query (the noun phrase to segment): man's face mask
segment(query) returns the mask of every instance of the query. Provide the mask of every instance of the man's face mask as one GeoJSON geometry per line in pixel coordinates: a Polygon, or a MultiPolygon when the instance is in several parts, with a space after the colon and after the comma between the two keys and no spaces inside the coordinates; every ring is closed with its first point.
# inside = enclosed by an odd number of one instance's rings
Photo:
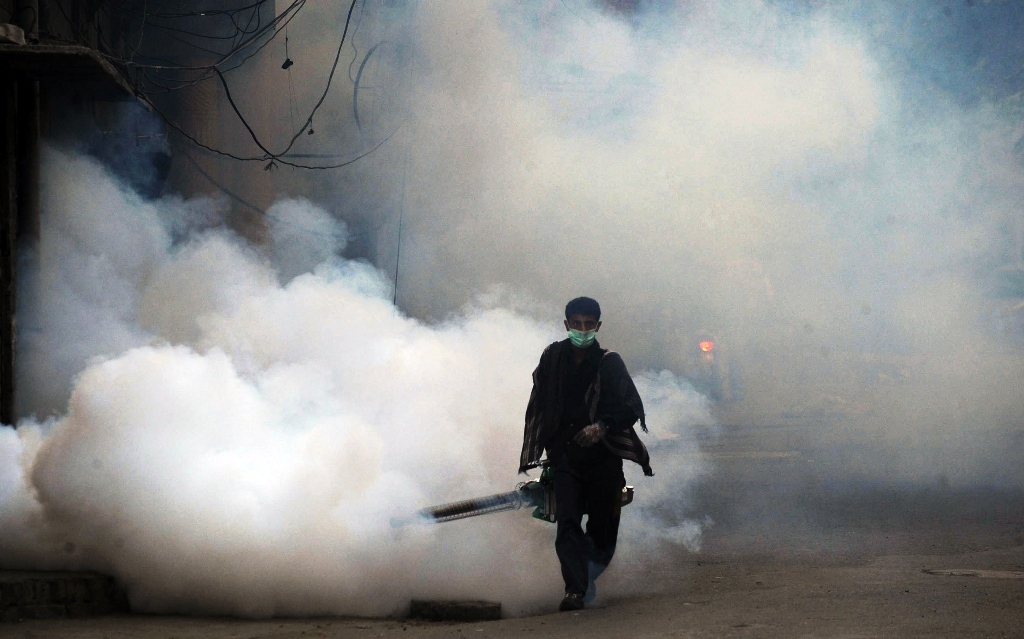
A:
{"type": "Polygon", "coordinates": [[[601,323],[596,317],[574,314],[565,320],[565,327],[569,334],[569,338],[572,344],[578,348],[585,348],[590,346],[594,342],[596,333],[600,327],[601,323]]]}
{"type": "Polygon", "coordinates": [[[573,345],[579,348],[585,348],[589,346],[594,342],[596,335],[596,330],[582,331],[574,329],[569,329],[568,331],[570,340],[573,345]]]}

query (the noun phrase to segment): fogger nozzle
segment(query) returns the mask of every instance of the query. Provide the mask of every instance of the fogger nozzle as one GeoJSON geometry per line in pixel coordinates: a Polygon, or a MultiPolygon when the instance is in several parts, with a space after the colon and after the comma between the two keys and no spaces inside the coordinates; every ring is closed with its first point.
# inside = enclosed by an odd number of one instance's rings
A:
{"type": "Polygon", "coordinates": [[[431,507],[418,511],[421,517],[431,519],[436,522],[442,522],[510,510],[518,510],[525,505],[534,505],[528,496],[518,489],[513,491],[431,507]]]}
{"type": "MultiPolygon", "coordinates": [[[[540,478],[518,484],[515,490],[483,497],[448,503],[423,509],[418,512],[418,520],[424,522],[439,523],[527,507],[534,507],[533,518],[555,523],[556,501],[552,472],[550,468],[545,468],[540,478]]],[[[633,486],[625,486],[622,490],[622,506],[628,505],[633,501],[634,490],[633,486]]],[[[392,525],[397,527],[416,520],[393,520],[392,525]]]]}

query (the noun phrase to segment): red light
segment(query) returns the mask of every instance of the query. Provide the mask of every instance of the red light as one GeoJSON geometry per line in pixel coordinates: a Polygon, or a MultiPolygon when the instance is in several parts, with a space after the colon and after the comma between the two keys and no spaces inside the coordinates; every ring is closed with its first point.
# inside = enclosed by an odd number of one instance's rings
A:
{"type": "Polygon", "coordinates": [[[709,340],[703,340],[698,343],[699,348],[703,353],[708,353],[712,351],[714,347],[714,343],[709,340]]]}

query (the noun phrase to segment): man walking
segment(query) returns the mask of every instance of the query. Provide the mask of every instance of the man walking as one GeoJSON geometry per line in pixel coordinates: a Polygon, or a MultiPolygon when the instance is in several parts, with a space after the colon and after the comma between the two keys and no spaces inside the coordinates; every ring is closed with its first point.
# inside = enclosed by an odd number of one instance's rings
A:
{"type": "Polygon", "coordinates": [[[621,460],[626,459],[639,464],[647,476],[653,475],[647,450],[635,432],[634,425],[639,420],[643,431],[647,432],[642,401],[619,354],[601,348],[595,337],[601,325],[598,301],[585,296],[570,300],[565,309],[565,327],[569,334],[567,339],[551,344],[545,349],[533,374],[533,388],[527,409],[524,437],[519,473],[541,465],[542,452],[547,452],[547,464],[553,468],[557,529],[555,546],[565,584],[565,596],[559,607],[560,611],[579,610],[596,595],[594,581],[610,563],[616,546],[624,479],[621,460]],[[589,515],[585,532],[582,527],[583,514],[589,515]]]}

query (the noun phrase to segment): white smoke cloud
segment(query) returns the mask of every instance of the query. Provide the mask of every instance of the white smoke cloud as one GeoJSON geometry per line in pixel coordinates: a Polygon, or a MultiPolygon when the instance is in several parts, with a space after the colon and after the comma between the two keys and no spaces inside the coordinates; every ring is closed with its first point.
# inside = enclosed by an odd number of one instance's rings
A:
{"type": "MultiPolygon", "coordinates": [[[[170,248],[170,238],[159,221],[158,208],[108,178],[96,161],[61,154],[58,161],[61,170],[77,177],[65,181],[60,171],[48,170],[43,175],[41,207],[48,212],[46,224],[42,226],[38,253],[23,256],[18,304],[19,331],[17,403],[21,414],[49,415],[64,409],[72,377],[94,356],[120,353],[130,347],[145,343],[149,336],[137,326],[138,295],[145,278],[170,248]]],[[[46,161],[51,164],[56,160],[50,153],[46,161]]]]}
{"type": "MultiPolygon", "coordinates": [[[[1024,381],[1024,358],[994,326],[1001,302],[990,295],[997,265],[1021,266],[1009,239],[1022,205],[1021,166],[1012,148],[1021,127],[994,104],[966,105],[906,70],[869,33],[889,23],[860,24],[837,9],[788,13],[774,2],[660,3],[627,18],[599,8],[600,3],[478,4],[467,10],[456,2],[431,2],[410,12],[415,31],[407,121],[400,140],[408,161],[368,161],[363,175],[390,185],[405,201],[399,302],[415,316],[442,317],[493,286],[509,282],[551,308],[583,289],[610,307],[603,333],[630,362],[687,373],[695,334],[709,332],[730,356],[733,373],[746,389],[743,402],[719,407],[732,420],[753,425],[802,418],[812,439],[833,437],[855,457],[866,442],[844,440],[854,431],[886,447],[863,457],[864,466],[832,469],[838,475],[921,483],[955,475],[964,484],[1004,483],[1010,467],[988,455],[991,433],[1010,443],[1023,414],[1007,384],[1024,381]],[[822,414],[840,416],[835,428],[813,423],[822,414]],[[900,374],[874,375],[880,360],[900,374]],[[909,450],[901,465],[881,462],[909,450]]],[[[379,238],[378,255],[393,266],[396,232],[379,238]]]]}
{"type": "Polygon", "coordinates": [[[345,225],[308,201],[299,199],[289,199],[276,202],[266,213],[270,220],[272,250],[279,275],[286,281],[300,274],[312,271],[316,266],[343,252],[346,242],[345,225]]]}
{"type": "MultiPolygon", "coordinates": [[[[523,415],[537,356],[558,333],[526,316],[488,304],[432,326],[404,316],[390,302],[391,285],[371,265],[343,260],[336,253],[342,233],[327,213],[304,200],[285,200],[270,210],[279,224],[266,256],[223,230],[204,230],[171,244],[162,221],[205,211],[177,200],[147,203],[120,189],[95,161],[49,149],[44,164],[48,193],[39,263],[55,282],[75,276],[88,295],[72,295],[66,287],[35,289],[33,299],[44,312],[36,325],[38,340],[22,352],[21,388],[31,392],[40,361],[52,363],[71,387],[69,400],[48,423],[25,418],[16,430],[0,429],[0,529],[6,566],[96,569],[118,577],[136,610],[265,616],[277,614],[395,614],[413,597],[482,597],[501,600],[512,614],[555,603],[561,589],[552,547],[553,529],[521,513],[442,526],[393,527],[391,522],[430,504],[511,489],[515,485],[523,415]],[[95,229],[70,225],[82,208],[62,205],[74,196],[85,203],[95,229]],[[96,282],[81,274],[83,264],[103,264],[106,281],[96,282]],[[69,310],[83,322],[71,325],[50,314],[69,310]],[[131,339],[111,339],[111,326],[131,339]],[[306,240],[296,233],[299,228],[315,231],[306,240]]],[[[709,418],[699,396],[667,372],[637,378],[652,400],[652,420],[665,438],[680,437],[709,418]]],[[[638,501],[673,499],[703,470],[698,459],[685,460],[640,490],[638,501]]],[[[640,545],[655,531],[687,524],[651,520],[640,545]]]]}
{"type": "MultiPolygon", "coordinates": [[[[407,316],[390,305],[391,284],[368,265],[337,259],[348,232],[308,202],[288,199],[271,210],[269,248],[249,248],[225,230],[205,230],[220,216],[214,201],[146,203],[112,183],[94,163],[71,155],[50,154],[41,258],[25,304],[19,406],[48,422],[0,432],[3,479],[3,541],[27,563],[101,568],[121,576],[141,609],[271,614],[392,612],[414,595],[494,597],[521,611],[558,596],[550,529],[513,515],[446,527],[392,531],[384,522],[421,505],[511,487],[531,369],[564,300],[585,291],[606,305],[604,338],[635,369],[685,371],[689,337],[698,329],[712,331],[748,388],[736,414],[753,425],[784,415],[840,414],[811,433],[835,452],[835,476],[883,481],[1020,484],[1019,459],[1007,445],[1021,419],[1022,358],[985,325],[987,301],[978,274],[1003,259],[1005,224],[1021,207],[1021,172],[1011,148],[1018,129],[991,106],[963,107],[930,86],[912,86],[856,26],[821,14],[786,16],[769,2],[686,3],[683,10],[624,19],[577,4],[462,3],[437,0],[386,21],[397,73],[376,67],[373,91],[399,91],[407,118],[394,142],[337,179],[347,189],[335,204],[356,219],[372,219],[376,265],[393,273],[398,211],[404,216],[398,299],[407,316]],[[530,314],[501,309],[509,298],[530,314]]],[[[639,501],[625,511],[621,552],[628,556],[666,542],[697,549],[706,520],[689,509],[689,492],[707,468],[699,453],[699,435],[712,424],[709,405],[670,372],[636,375],[650,414],[656,478],[636,481],[639,501]]],[[[334,128],[352,111],[344,96],[328,106],[334,128]]],[[[356,41],[375,44],[370,19],[356,41]]],[[[300,104],[321,87],[301,84],[300,104]]]]}
{"type": "Polygon", "coordinates": [[[655,373],[644,371],[634,377],[637,388],[645,404],[646,418],[651,432],[648,438],[653,459],[659,462],[655,477],[645,481],[635,469],[627,468],[631,481],[640,491],[636,505],[623,511],[622,524],[625,540],[624,555],[644,561],[651,548],[665,542],[697,553],[700,549],[705,528],[713,523],[707,515],[692,510],[692,493],[702,477],[711,471],[711,463],[702,455],[701,442],[715,439],[717,429],[710,401],[687,382],[666,371],[655,373]]]}

